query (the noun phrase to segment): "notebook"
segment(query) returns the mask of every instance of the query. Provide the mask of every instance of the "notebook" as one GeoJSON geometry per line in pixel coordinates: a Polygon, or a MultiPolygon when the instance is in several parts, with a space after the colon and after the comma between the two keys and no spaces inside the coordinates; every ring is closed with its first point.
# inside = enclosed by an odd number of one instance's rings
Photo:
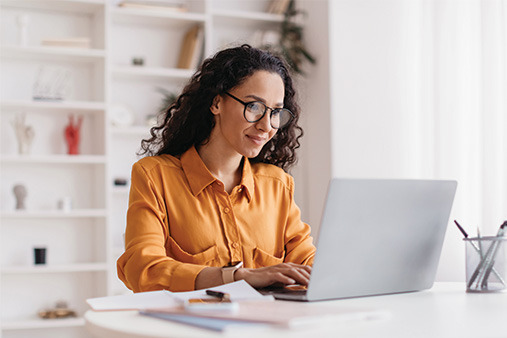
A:
{"type": "Polygon", "coordinates": [[[263,294],[272,294],[276,299],[307,301],[313,301],[418,291],[431,288],[434,282],[449,217],[457,185],[457,181],[433,180],[350,179],[335,178],[330,181],[318,236],[317,249],[310,281],[306,290],[274,289],[269,288],[260,290],[263,294]]]}

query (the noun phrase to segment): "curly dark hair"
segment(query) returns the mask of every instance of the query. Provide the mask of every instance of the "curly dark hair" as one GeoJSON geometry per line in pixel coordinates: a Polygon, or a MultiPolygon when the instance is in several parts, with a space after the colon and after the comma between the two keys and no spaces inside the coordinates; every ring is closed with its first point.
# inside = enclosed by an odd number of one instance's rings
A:
{"type": "Polygon", "coordinates": [[[209,110],[216,95],[221,95],[239,85],[255,72],[261,70],[279,74],[284,83],[285,90],[284,107],[292,111],[295,116],[289,125],[278,130],[274,136],[262,149],[258,156],[249,160],[253,163],[263,162],[275,165],[287,171],[297,160],[295,150],[300,147],[299,139],[304,131],[297,124],[299,117],[300,109],[297,103],[295,90],[288,66],[282,58],[271,53],[244,44],[240,46],[223,50],[206,59],[198,70],[192,77],[175,102],[164,112],[159,124],[150,129],[151,138],[142,140],[141,149],[138,154],[151,156],[165,154],[176,156],[180,155],[193,146],[198,147],[208,141],[211,132],[215,125],[214,116],[209,110]]]}

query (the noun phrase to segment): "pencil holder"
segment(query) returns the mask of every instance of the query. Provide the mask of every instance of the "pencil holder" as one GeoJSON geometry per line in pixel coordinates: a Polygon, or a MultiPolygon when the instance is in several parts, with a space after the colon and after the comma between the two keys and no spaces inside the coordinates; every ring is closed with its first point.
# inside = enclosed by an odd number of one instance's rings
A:
{"type": "Polygon", "coordinates": [[[502,292],[507,290],[506,286],[507,274],[507,237],[503,237],[495,236],[496,237],[465,238],[466,248],[466,272],[467,292],[502,292]]]}

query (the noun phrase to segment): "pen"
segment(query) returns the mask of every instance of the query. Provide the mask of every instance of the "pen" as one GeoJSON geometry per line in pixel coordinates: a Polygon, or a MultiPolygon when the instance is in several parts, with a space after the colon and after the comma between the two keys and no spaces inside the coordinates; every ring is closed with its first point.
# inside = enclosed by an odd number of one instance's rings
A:
{"type": "Polygon", "coordinates": [[[464,236],[466,238],[468,238],[468,235],[461,225],[455,220],[454,221],[454,222],[458,228],[464,236]]]}
{"type": "Polygon", "coordinates": [[[230,297],[230,295],[228,293],[224,293],[219,291],[211,290],[206,290],[206,294],[210,296],[212,296],[221,299],[229,299],[230,297]]]}
{"type": "MultiPolygon", "coordinates": [[[[480,251],[479,252],[481,262],[484,258],[482,245],[481,234],[479,226],[477,226],[477,235],[479,247],[480,251]]],[[[487,288],[487,280],[485,285],[483,281],[482,289],[483,288],[487,288]]],[[[477,283],[477,288],[479,287],[480,279],[479,277],[479,281],[477,283]]]]}
{"type": "Polygon", "coordinates": [[[483,253],[481,237],[482,237],[481,234],[479,226],[477,228],[477,235],[479,247],[479,252],[480,258],[482,261],[483,257],[483,253]]]}
{"type": "MultiPolygon", "coordinates": [[[[481,287],[486,288],[487,288],[487,281],[495,263],[495,261],[499,245],[500,245],[498,241],[494,241],[496,242],[491,245],[493,246],[494,244],[494,248],[492,253],[486,266],[484,276],[483,274],[482,280],[481,287]]],[[[507,226],[507,221],[505,221],[500,227],[500,228],[497,234],[497,237],[503,237],[505,233],[505,229],[507,226]]]]}

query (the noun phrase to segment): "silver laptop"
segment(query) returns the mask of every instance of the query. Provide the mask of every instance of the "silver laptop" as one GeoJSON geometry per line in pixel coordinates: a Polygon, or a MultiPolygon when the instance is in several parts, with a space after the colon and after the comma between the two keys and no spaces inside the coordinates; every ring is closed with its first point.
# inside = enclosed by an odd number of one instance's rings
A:
{"type": "Polygon", "coordinates": [[[431,288],[434,281],[457,184],[456,181],[428,180],[336,179],[330,181],[318,236],[317,249],[310,281],[307,290],[291,290],[287,288],[261,290],[266,294],[272,294],[276,299],[312,301],[408,292],[431,288]]]}

